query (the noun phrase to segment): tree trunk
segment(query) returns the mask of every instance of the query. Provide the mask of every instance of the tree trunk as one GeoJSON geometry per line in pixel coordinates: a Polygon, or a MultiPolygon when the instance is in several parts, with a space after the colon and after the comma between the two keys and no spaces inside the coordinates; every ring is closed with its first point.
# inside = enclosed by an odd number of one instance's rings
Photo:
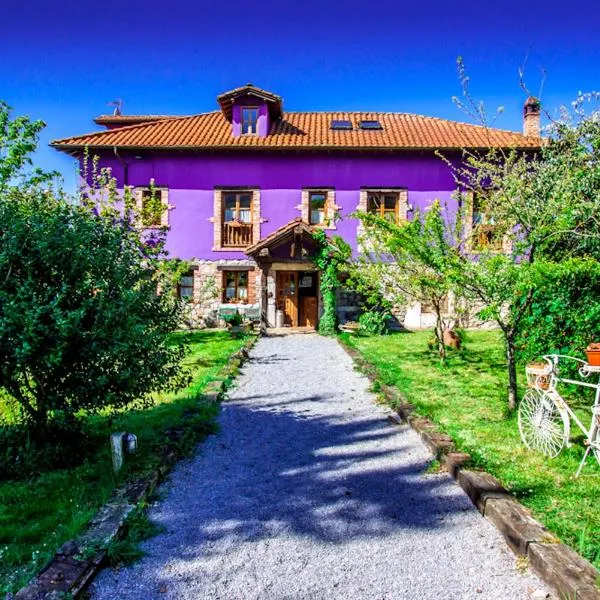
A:
{"type": "Polygon", "coordinates": [[[444,332],[443,321],[441,313],[441,307],[436,303],[434,303],[434,308],[436,312],[436,320],[435,333],[438,345],[438,351],[441,362],[445,362],[446,358],[446,348],[444,342],[443,336],[444,332]]]}
{"type": "Polygon", "coordinates": [[[512,334],[505,334],[506,352],[508,372],[508,406],[510,411],[515,411],[517,404],[517,380],[516,363],[514,342],[512,334]]]}

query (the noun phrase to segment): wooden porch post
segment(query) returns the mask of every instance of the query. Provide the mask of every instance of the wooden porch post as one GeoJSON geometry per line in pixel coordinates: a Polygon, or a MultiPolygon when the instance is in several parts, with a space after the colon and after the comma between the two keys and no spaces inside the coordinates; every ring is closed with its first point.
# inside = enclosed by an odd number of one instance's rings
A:
{"type": "Polygon", "coordinates": [[[261,335],[266,335],[266,331],[268,327],[268,275],[269,265],[262,262],[261,267],[261,335]]]}

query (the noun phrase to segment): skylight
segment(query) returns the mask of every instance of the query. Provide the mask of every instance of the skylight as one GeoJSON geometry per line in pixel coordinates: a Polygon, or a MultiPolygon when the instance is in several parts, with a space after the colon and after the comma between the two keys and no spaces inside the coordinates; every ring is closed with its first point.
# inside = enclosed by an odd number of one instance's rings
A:
{"type": "Polygon", "coordinates": [[[384,129],[379,121],[380,120],[361,120],[360,122],[359,120],[359,125],[360,129],[367,130],[379,130],[384,129]]]}
{"type": "Polygon", "coordinates": [[[331,123],[330,128],[333,130],[351,130],[353,129],[352,122],[349,120],[332,120],[331,123]]]}

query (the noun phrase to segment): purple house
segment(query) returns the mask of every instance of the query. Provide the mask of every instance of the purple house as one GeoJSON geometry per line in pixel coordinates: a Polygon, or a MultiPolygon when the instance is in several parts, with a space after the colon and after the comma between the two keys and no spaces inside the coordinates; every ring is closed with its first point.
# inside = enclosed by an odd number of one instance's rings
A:
{"type": "MultiPolygon", "coordinates": [[[[141,206],[150,197],[152,180],[165,210],[157,223],[168,227],[167,243],[170,256],[188,260],[194,266],[180,284],[180,295],[190,300],[190,315],[197,321],[215,322],[219,307],[230,305],[265,315],[269,326],[276,326],[278,311],[287,326],[316,327],[320,313],[319,274],[311,260],[312,230],[321,227],[329,234],[340,235],[355,248],[361,225],[349,216],[356,211],[372,211],[398,221],[410,218],[411,212],[438,199],[452,208],[455,183],[447,165],[436,155],[436,150],[459,161],[462,149],[494,147],[531,149],[539,147],[540,105],[532,98],[524,104],[524,134],[411,114],[360,112],[284,112],[282,97],[249,84],[217,96],[219,110],[190,116],[100,116],[94,121],[105,130],[54,141],[51,145],[81,160],[86,147],[99,158],[101,167],[110,167],[120,187],[131,186],[141,206]]],[[[424,307],[415,306],[408,312],[409,326],[427,325],[424,307]]],[[[341,303],[342,316],[354,309],[341,303]]]]}

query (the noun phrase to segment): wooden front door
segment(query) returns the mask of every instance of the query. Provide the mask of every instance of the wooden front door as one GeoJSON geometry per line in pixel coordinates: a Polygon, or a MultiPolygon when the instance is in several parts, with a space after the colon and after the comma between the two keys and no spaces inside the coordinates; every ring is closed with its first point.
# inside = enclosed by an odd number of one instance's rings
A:
{"type": "Polygon", "coordinates": [[[293,327],[298,327],[298,273],[293,271],[277,271],[277,309],[282,310],[284,314],[284,324],[293,327]]]}
{"type": "Polygon", "coordinates": [[[317,324],[317,316],[318,312],[317,307],[317,297],[311,296],[301,297],[300,310],[300,321],[299,325],[302,327],[307,327],[316,328],[317,324]]]}

